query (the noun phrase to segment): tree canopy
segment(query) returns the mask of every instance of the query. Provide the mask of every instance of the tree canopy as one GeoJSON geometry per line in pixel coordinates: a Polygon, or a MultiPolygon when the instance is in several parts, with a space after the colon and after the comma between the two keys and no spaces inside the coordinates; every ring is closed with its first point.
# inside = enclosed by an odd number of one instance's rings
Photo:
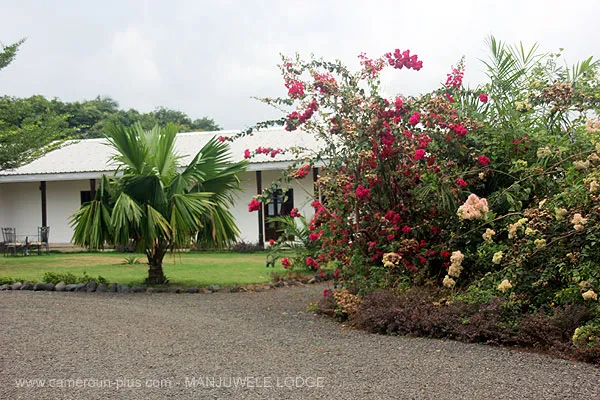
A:
{"type": "Polygon", "coordinates": [[[117,153],[114,160],[120,164],[121,178],[103,176],[94,200],[83,205],[72,217],[74,229],[73,243],[92,248],[101,248],[107,243],[129,245],[131,240],[139,251],[147,255],[149,266],[148,283],[164,283],[166,279],[162,269],[162,261],[167,251],[173,251],[189,247],[193,240],[205,247],[225,247],[232,243],[239,232],[230,209],[235,191],[240,190],[239,176],[246,168],[246,161],[232,163],[228,145],[214,138],[207,142],[187,166],[180,165],[180,158],[173,150],[178,127],[170,123],[164,128],[157,126],[150,130],[144,130],[139,122],[132,126],[110,125],[106,127],[108,140],[117,153]]]}
{"type": "MultiPolygon", "coordinates": [[[[134,109],[122,110],[114,99],[104,96],[98,96],[91,100],[71,102],[64,102],[56,98],[48,99],[40,95],[35,95],[28,98],[5,96],[0,97],[0,170],[17,167],[38,157],[44,153],[60,145],[64,140],[71,139],[103,137],[106,125],[117,124],[128,127],[139,123],[143,129],[150,130],[155,126],[164,127],[171,123],[180,131],[217,131],[221,129],[213,120],[207,117],[192,119],[184,112],[163,107],[157,107],[154,111],[143,113],[134,109]]],[[[15,59],[20,46],[26,41],[23,39],[5,46],[0,43],[0,71],[15,59]]]]}

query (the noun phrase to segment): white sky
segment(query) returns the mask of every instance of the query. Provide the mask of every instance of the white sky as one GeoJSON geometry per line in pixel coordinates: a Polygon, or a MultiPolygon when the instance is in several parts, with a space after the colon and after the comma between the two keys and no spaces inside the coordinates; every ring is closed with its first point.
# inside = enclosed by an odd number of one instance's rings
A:
{"type": "Polygon", "coordinates": [[[77,0],[0,0],[0,42],[9,44],[23,37],[28,38],[13,64],[0,72],[0,94],[23,97],[38,94],[67,101],[91,99],[100,94],[113,97],[122,107],[148,111],[160,106],[182,110],[193,118],[208,116],[226,129],[241,129],[258,121],[279,116],[277,112],[251,98],[285,95],[277,64],[281,53],[292,55],[296,53],[342,59],[347,65],[358,68],[357,55],[363,51],[373,58],[398,48],[418,54],[425,65],[420,72],[402,70],[386,76],[385,87],[389,93],[417,94],[435,89],[463,54],[467,57],[466,83],[473,85],[483,80],[483,68],[478,59],[487,57],[484,41],[489,33],[510,44],[523,40],[527,45],[537,42],[548,52],[564,46],[566,59],[571,63],[589,56],[600,57],[600,0],[545,1],[511,0],[368,1],[356,0],[332,1],[225,1],[162,1],[106,0],[93,2],[77,0]]]}

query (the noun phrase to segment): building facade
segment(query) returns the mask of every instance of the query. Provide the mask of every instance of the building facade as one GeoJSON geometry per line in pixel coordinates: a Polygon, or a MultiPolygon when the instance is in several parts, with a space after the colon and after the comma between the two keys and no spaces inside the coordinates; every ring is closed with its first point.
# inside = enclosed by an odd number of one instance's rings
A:
{"type": "MultiPolygon", "coordinates": [[[[96,186],[103,174],[115,175],[118,166],[110,161],[114,152],[104,139],[90,139],[68,142],[63,146],[26,165],[13,170],[0,171],[0,227],[15,227],[20,240],[36,238],[38,226],[50,226],[50,247],[70,246],[73,232],[69,222],[70,217],[82,204],[94,197],[96,186]]],[[[239,240],[252,243],[267,242],[278,234],[268,222],[268,217],[288,213],[292,207],[297,207],[301,214],[310,218],[314,212],[311,205],[314,191],[315,170],[304,178],[290,183],[287,201],[276,196],[258,212],[248,213],[248,204],[254,196],[278,178],[283,170],[292,165],[303,151],[307,153],[317,150],[319,144],[315,139],[303,132],[287,132],[283,130],[265,130],[250,136],[239,138],[230,144],[233,161],[243,160],[245,149],[252,151],[259,147],[265,147],[286,149],[294,148],[300,152],[285,152],[273,158],[267,155],[258,155],[250,159],[248,170],[241,177],[242,191],[238,193],[232,211],[240,231],[239,240]]],[[[236,135],[237,131],[221,132],[199,132],[178,134],[175,148],[184,167],[211,137],[236,135]]]]}

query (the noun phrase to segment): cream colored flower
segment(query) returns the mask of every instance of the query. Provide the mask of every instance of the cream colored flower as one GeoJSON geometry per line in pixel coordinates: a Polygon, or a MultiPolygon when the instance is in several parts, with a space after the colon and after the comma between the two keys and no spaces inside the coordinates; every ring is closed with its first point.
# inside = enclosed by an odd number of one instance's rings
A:
{"type": "Polygon", "coordinates": [[[552,152],[550,148],[548,147],[541,147],[543,148],[538,148],[537,153],[537,157],[539,158],[543,158],[552,155],[552,152]]]}
{"type": "Polygon", "coordinates": [[[448,288],[452,288],[455,286],[456,282],[455,280],[446,275],[444,279],[443,280],[443,285],[448,288]]]}
{"type": "Polygon", "coordinates": [[[600,183],[599,185],[597,181],[592,181],[590,184],[590,192],[593,193],[597,193],[600,188],[600,183]]]}
{"type": "Polygon", "coordinates": [[[600,158],[597,153],[592,153],[586,158],[589,160],[593,162],[600,162],[600,158]]]}
{"type": "Polygon", "coordinates": [[[575,225],[584,225],[586,224],[588,219],[587,218],[583,218],[581,214],[579,213],[575,213],[577,214],[574,214],[571,220],[571,223],[575,225]]]}
{"type": "Polygon", "coordinates": [[[485,175],[484,172],[480,172],[478,175],[478,176],[480,180],[484,180],[485,179],[485,175]]]}
{"type": "Polygon", "coordinates": [[[503,256],[503,252],[502,251],[498,251],[500,252],[496,252],[493,256],[492,261],[494,264],[500,264],[502,260],[503,256]]]}
{"type": "Polygon", "coordinates": [[[546,240],[544,239],[536,239],[534,242],[535,247],[539,249],[545,247],[546,245],[546,240]]]}
{"type": "Polygon", "coordinates": [[[546,203],[548,199],[543,199],[543,200],[539,202],[538,207],[540,209],[542,209],[545,204],[546,203]]]}
{"type": "Polygon", "coordinates": [[[485,232],[485,233],[482,234],[483,239],[488,242],[490,242],[493,240],[493,236],[497,233],[495,231],[489,228],[487,228],[485,232]]]}
{"type": "Polygon", "coordinates": [[[519,225],[515,223],[516,224],[510,224],[508,230],[508,237],[509,239],[513,239],[516,235],[517,230],[519,227],[519,225]]]}
{"type": "Polygon", "coordinates": [[[591,290],[585,291],[587,292],[582,293],[582,298],[583,296],[584,300],[597,300],[598,296],[597,295],[594,291],[590,289],[591,290]]]}
{"type": "Polygon", "coordinates": [[[576,160],[578,161],[574,161],[573,164],[574,168],[578,170],[584,170],[589,168],[590,164],[589,160],[584,161],[582,160],[576,160]]]}
{"type": "Polygon", "coordinates": [[[576,224],[572,227],[577,231],[582,231],[584,229],[584,225],[580,224],[576,224]]]}
{"type": "Polygon", "coordinates": [[[489,210],[488,204],[486,198],[479,198],[476,194],[471,194],[467,199],[464,204],[459,207],[457,211],[457,215],[462,219],[468,220],[472,220],[485,219],[489,210]]]}
{"type": "Polygon", "coordinates": [[[510,281],[505,279],[498,285],[498,290],[502,292],[504,292],[512,288],[512,285],[510,281]]]}
{"type": "Polygon", "coordinates": [[[382,260],[383,264],[386,268],[393,268],[399,265],[400,262],[402,257],[399,254],[392,252],[388,253],[385,253],[382,260]]]}
{"type": "Polygon", "coordinates": [[[464,259],[464,256],[460,250],[458,250],[453,252],[450,258],[451,264],[456,265],[461,265],[464,259]]]}
{"type": "Polygon", "coordinates": [[[555,218],[558,220],[563,220],[566,215],[567,215],[568,211],[567,209],[563,208],[555,208],[555,218]]]}
{"type": "Polygon", "coordinates": [[[463,269],[462,265],[458,264],[453,264],[449,267],[448,272],[448,274],[449,276],[458,278],[460,275],[463,269]]]}

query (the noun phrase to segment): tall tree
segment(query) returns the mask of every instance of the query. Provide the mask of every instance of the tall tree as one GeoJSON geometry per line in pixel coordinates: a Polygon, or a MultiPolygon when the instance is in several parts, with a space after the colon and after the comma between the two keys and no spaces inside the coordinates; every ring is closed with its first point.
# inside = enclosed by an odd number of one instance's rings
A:
{"type": "Polygon", "coordinates": [[[157,126],[150,130],[146,130],[138,123],[130,127],[114,125],[105,128],[109,142],[117,153],[114,160],[120,164],[121,178],[103,176],[94,200],[81,206],[71,219],[74,230],[73,243],[92,248],[102,248],[106,242],[127,245],[132,241],[140,252],[146,252],[149,268],[147,282],[154,284],[166,282],[162,266],[165,253],[189,247],[193,239],[202,244],[220,247],[228,245],[237,237],[238,230],[228,206],[233,204],[233,193],[240,189],[239,176],[246,168],[246,162],[232,163],[228,145],[213,138],[204,145],[189,165],[182,169],[179,156],[173,150],[178,127],[170,123],[164,128],[157,126]]]}
{"type": "Polygon", "coordinates": [[[10,64],[15,58],[20,46],[25,42],[25,39],[22,39],[14,43],[6,46],[0,43],[0,70],[4,68],[10,64]]]}

